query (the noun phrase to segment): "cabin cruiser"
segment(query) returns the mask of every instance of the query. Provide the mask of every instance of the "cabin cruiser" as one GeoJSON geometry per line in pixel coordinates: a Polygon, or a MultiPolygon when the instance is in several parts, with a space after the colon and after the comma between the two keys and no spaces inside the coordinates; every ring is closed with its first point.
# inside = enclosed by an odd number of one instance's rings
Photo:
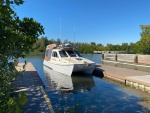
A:
{"type": "Polygon", "coordinates": [[[58,46],[55,44],[51,44],[46,47],[45,58],[43,64],[51,69],[61,73],[65,75],[71,76],[73,72],[82,72],[90,74],[92,74],[95,67],[95,62],[92,61],[82,57],[78,51],[77,51],[72,47],[68,44],[58,46]]]}

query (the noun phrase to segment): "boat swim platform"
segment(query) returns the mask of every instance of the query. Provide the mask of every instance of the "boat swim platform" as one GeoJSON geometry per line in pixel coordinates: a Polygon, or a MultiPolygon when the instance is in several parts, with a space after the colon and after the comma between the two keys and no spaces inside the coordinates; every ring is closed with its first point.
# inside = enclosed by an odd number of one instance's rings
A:
{"type": "Polygon", "coordinates": [[[139,89],[143,91],[145,91],[149,93],[150,93],[150,72],[146,72],[137,70],[130,69],[119,67],[112,66],[108,65],[100,64],[96,64],[96,68],[94,69],[94,73],[92,73],[98,76],[101,76],[105,78],[117,81],[124,84],[128,86],[135,87],[133,88],[139,89]]]}
{"type": "MultiPolygon", "coordinates": [[[[20,92],[28,94],[27,95],[27,101],[25,105],[24,104],[22,113],[35,113],[39,112],[48,113],[54,113],[53,106],[52,108],[51,102],[44,90],[45,87],[44,84],[41,79],[39,75],[32,64],[33,63],[27,63],[25,67],[25,71],[19,76],[14,80],[11,86],[12,88],[15,87],[16,87],[17,90],[13,93],[16,94],[20,92]]],[[[16,68],[18,71],[22,71],[24,70],[23,67],[24,63],[19,63],[16,67],[16,68]]]]}

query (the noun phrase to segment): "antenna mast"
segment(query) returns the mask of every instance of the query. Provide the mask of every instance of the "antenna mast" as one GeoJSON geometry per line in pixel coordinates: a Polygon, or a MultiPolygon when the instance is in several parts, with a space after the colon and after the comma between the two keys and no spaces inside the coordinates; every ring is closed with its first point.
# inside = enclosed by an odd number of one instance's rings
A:
{"type": "Polygon", "coordinates": [[[61,39],[61,16],[60,18],[60,41],[61,39]]]}
{"type": "Polygon", "coordinates": [[[75,47],[75,26],[74,28],[74,49],[75,47]]]}

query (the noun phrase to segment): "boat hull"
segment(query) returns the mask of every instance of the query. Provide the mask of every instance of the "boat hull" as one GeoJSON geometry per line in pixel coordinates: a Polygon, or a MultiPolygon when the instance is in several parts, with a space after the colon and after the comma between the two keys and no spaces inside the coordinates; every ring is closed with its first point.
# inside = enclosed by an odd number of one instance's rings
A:
{"type": "Polygon", "coordinates": [[[73,72],[82,72],[90,74],[92,74],[95,67],[95,63],[89,63],[87,64],[75,64],[73,70],[73,72]]]}
{"type": "Polygon", "coordinates": [[[92,74],[95,67],[95,63],[81,64],[56,64],[49,61],[44,60],[43,64],[48,67],[51,68],[51,69],[61,73],[65,75],[71,76],[73,72],[82,72],[90,74],[92,74]]]}
{"type": "Polygon", "coordinates": [[[43,64],[48,67],[55,71],[59,72],[65,75],[71,76],[72,74],[74,65],[72,64],[66,64],[60,65],[62,64],[57,64],[44,60],[43,64]]]}

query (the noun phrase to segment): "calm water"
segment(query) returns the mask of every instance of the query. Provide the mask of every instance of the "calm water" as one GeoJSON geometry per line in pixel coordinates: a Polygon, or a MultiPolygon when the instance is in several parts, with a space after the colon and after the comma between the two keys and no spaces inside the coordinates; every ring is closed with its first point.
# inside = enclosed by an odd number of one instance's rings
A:
{"type": "MultiPolygon", "coordinates": [[[[80,73],[76,73],[71,76],[73,77],[70,77],[63,75],[44,66],[43,65],[43,56],[30,56],[25,59],[20,59],[20,62],[23,62],[25,60],[28,62],[32,62],[32,63],[36,69],[40,76],[46,87],[45,90],[52,103],[54,110],[57,113],[69,113],[67,112],[84,113],[149,113],[150,109],[145,108],[144,105],[146,106],[148,101],[150,103],[149,95],[146,93],[136,90],[133,89],[120,84],[117,84],[113,82],[109,82],[108,80],[104,80],[98,77],[96,77],[92,75],[80,73]],[[142,101],[145,100],[147,101],[142,101]]],[[[82,55],[98,63],[101,63],[100,58],[101,57],[98,53],[94,55],[91,54],[87,55],[82,55]]]]}

